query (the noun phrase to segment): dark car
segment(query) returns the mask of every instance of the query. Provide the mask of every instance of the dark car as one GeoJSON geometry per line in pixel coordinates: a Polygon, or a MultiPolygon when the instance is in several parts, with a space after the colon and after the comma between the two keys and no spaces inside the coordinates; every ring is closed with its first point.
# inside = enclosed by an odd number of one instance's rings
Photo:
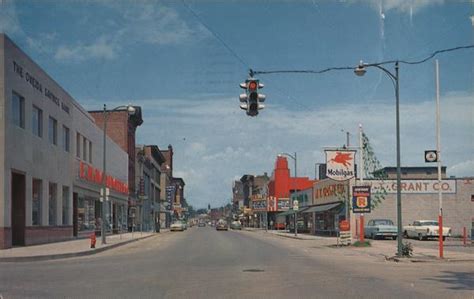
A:
{"type": "Polygon", "coordinates": [[[198,225],[198,227],[205,227],[206,225],[204,222],[200,222],[198,225]]]}

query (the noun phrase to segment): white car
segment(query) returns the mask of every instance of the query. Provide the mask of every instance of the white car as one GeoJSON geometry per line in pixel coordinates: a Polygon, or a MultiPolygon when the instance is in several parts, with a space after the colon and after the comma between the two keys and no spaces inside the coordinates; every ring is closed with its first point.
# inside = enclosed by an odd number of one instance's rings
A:
{"type": "Polygon", "coordinates": [[[172,223],[170,227],[170,231],[184,231],[185,229],[184,225],[181,221],[177,221],[173,223],[172,223]]]}
{"type": "MultiPolygon", "coordinates": [[[[404,226],[403,230],[405,238],[416,238],[420,240],[431,238],[439,238],[439,225],[438,221],[430,220],[418,220],[413,222],[413,224],[406,226],[404,226]]],[[[446,237],[451,235],[451,228],[447,227],[443,227],[442,235],[443,241],[446,237]]]]}

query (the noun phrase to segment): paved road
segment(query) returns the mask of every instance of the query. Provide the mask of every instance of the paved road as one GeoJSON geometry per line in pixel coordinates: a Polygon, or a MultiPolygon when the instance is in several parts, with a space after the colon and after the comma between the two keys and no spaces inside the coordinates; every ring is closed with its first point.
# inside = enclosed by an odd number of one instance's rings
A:
{"type": "Polygon", "coordinates": [[[472,298],[474,290],[473,264],[427,265],[400,264],[376,260],[371,257],[363,259],[348,256],[340,257],[334,249],[310,248],[298,245],[301,241],[271,236],[263,236],[250,232],[218,232],[211,228],[190,228],[185,232],[167,233],[94,256],[57,261],[26,263],[0,263],[0,295],[4,298],[47,298],[64,297],[87,298],[278,298],[388,298],[392,297],[419,298],[472,298]]]}

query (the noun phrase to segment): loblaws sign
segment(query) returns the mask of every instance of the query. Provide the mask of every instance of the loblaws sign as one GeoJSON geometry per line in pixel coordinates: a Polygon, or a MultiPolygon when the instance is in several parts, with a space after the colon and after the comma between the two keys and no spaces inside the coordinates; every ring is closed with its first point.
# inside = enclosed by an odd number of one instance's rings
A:
{"type": "Polygon", "coordinates": [[[345,181],[355,177],[355,150],[325,150],[326,156],[326,176],[334,180],[339,181],[345,181]]]}

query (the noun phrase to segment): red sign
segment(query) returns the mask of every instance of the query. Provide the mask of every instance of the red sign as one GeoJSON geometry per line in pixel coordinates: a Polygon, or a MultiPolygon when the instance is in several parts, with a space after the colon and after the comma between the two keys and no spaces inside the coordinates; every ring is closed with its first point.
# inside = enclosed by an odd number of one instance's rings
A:
{"type": "MultiPolygon", "coordinates": [[[[87,181],[98,184],[103,184],[103,172],[84,162],[80,160],[79,171],[79,177],[87,181]]],[[[111,176],[106,176],[106,186],[109,188],[121,193],[128,194],[129,190],[128,189],[128,184],[124,183],[121,181],[111,176]]]]}
{"type": "Polygon", "coordinates": [[[278,210],[277,203],[277,198],[272,196],[271,195],[268,199],[268,203],[267,208],[268,206],[268,211],[273,212],[278,210]]]}
{"type": "Polygon", "coordinates": [[[339,230],[342,231],[349,231],[350,229],[350,225],[349,221],[345,220],[343,220],[339,222],[339,230]]]}

